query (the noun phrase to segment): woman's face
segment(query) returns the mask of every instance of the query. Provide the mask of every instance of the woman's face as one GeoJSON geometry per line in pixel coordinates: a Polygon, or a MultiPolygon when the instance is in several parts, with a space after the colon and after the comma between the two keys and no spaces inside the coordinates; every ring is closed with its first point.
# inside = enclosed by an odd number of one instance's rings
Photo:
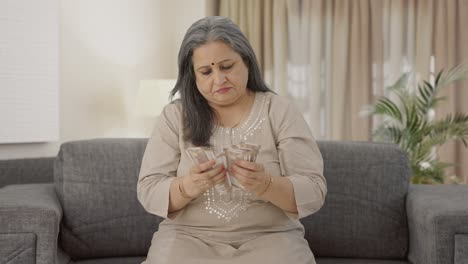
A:
{"type": "Polygon", "coordinates": [[[239,102],[247,93],[248,69],[244,63],[240,55],[227,45],[222,42],[217,41],[213,42],[209,42],[195,49],[194,50],[192,58],[196,80],[196,84],[199,91],[211,106],[216,107],[228,106],[239,102]]]}

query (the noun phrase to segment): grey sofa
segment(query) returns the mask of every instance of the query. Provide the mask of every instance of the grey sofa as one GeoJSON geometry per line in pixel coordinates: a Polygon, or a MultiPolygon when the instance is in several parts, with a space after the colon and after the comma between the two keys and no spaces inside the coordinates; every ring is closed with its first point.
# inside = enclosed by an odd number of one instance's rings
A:
{"type": "MultiPolygon", "coordinates": [[[[8,185],[0,188],[0,263],[35,263],[39,264],[62,263],[104,264],[140,263],[144,258],[150,245],[151,238],[161,219],[144,211],[136,198],[136,182],[147,139],[96,139],[71,142],[63,144],[52,168],[52,159],[0,161],[0,174],[3,184],[18,183],[14,176],[41,171],[48,174],[43,176],[46,181],[53,178],[53,182],[8,185]]],[[[429,264],[468,264],[468,186],[442,185],[435,186],[409,185],[409,170],[406,155],[395,146],[386,144],[355,142],[319,142],[325,165],[324,173],[328,183],[328,193],[324,207],[317,213],[301,220],[306,229],[306,238],[317,259],[317,264],[401,264],[406,263],[429,264]]],[[[22,175],[22,179],[33,178],[22,175]]]]}

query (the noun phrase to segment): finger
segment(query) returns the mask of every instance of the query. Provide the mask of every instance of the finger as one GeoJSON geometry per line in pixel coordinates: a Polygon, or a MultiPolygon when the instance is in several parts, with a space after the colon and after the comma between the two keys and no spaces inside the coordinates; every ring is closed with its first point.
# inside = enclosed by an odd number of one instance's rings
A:
{"type": "Polygon", "coordinates": [[[213,177],[221,173],[225,173],[226,171],[223,165],[220,165],[204,173],[200,174],[198,174],[196,181],[200,186],[210,185],[214,182],[213,177]]]}
{"type": "Polygon", "coordinates": [[[214,185],[222,184],[226,182],[226,176],[224,175],[223,177],[219,179],[214,182],[214,185]]]}
{"type": "Polygon", "coordinates": [[[255,177],[252,172],[253,171],[244,168],[237,165],[233,165],[231,168],[231,171],[236,175],[248,178],[252,178],[255,177]]]}
{"type": "Polygon", "coordinates": [[[225,170],[224,165],[220,165],[208,171],[205,172],[200,176],[204,179],[208,180],[212,178],[220,173],[224,170],[225,170]]]}
{"type": "Polygon", "coordinates": [[[223,168],[222,170],[218,172],[219,173],[210,178],[205,180],[204,183],[204,184],[207,188],[211,188],[211,187],[216,185],[225,181],[226,177],[226,170],[223,168]]]}
{"type": "Polygon", "coordinates": [[[255,185],[256,181],[253,180],[253,179],[240,175],[235,175],[236,179],[243,185],[241,186],[249,187],[255,185]]]}
{"type": "Polygon", "coordinates": [[[214,177],[212,179],[213,185],[216,185],[222,183],[226,180],[226,172],[222,172],[220,173],[214,177]]]}
{"type": "Polygon", "coordinates": [[[208,180],[198,180],[197,183],[198,187],[203,190],[206,190],[210,188],[211,186],[211,182],[208,180]]]}
{"type": "Polygon", "coordinates": [[[210,161],[203,163],[197,165],[193,167],[193,172],[196,173],[201,173],[211,168],[215,165],[216,161],[214,160],[210,160],[210,161]]]}
{"type": "Polygon", "coordinates": [[[254,171],[263,171],[264,169],[263,165],[259,163],[251,162],[243,160],[237,160],[235,164],[246,169],[254,171]]]}

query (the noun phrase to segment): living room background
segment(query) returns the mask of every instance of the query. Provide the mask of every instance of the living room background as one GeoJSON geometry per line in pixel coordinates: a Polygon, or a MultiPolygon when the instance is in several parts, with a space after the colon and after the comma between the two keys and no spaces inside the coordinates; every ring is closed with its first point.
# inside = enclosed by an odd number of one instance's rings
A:
{"type": "MultiPolygon", "coordinates": [[[[359,115],[360,110],[382,92],[383,83],[387,85],[407,68],[428,68],[430,58],[435,58],[435,71],[451,66],[466,58],[466,33],[460,25],[466,24],[468,5],[461,0],[439,1],[404,1],[396,0],[374,1],[326,1],[320,0],[296,1],[231,1],[204,0],[186,1],[150,0],[136,1],[124,0],[116,2],[110,0],[90,1],[52,0],[59,8],[59,142],[0,144],[0,159],[55,156],[61,143],[72,140],[109,137],[147,137],[156,119],[135,115],[135,104],[140,81],[151,79],[174,79],[176,75],[176,52],[186,28],[194,21],[207,15],[229,15],[244,31],[252,43],[265,70],[264,77],[274,90],[295,100],[318,139],[345,140],[370,140],[370,129],[377,124],[359,115]],[[374,64],[368,63],[369,57],[378,58],[374,64]],[[376,35],[383,28],[384,38],[376,35]]],[[[451,143],[441,149],[440,157],[447,161],[459,164],[454,173],[467,183],[468,165],[464,164],[468,151],[459,144],[451,143]]],[[[455,110],[467,112],[464,100],[468,94],[467,89],[447,89],[448,102],[439,114],[455,110]]],[[[455,86],[466,86],[466,81],[455,86]]],[[[28,1],[22,1],[26,9],[28,1]]]]}
{"type": "MultiPolygon", "coordinates": [[[[135,102],[140,80],[149,79],[172,79],[176,77],[177,70],[176,57],[183,35],[190,24],[207,14],[208,5],[206,0],[193,0],[189,1],[179,0],[144,0],[140,1],[124,0],[119,1],[107,0],[94,1],[90,0],[56,0],[59,10],[59,131],[60,140],[55,142],[8,144],[0,144],[0,159],[27,158],[34,157],[55,156],[61,143],[72,140],[108,137],[121,138],[134,137],[147,137],[155,121],[154,117],[143,117],[135,114],[135,102]]],[[[20,1],[27,9],[29,1],[20,1]]]]}

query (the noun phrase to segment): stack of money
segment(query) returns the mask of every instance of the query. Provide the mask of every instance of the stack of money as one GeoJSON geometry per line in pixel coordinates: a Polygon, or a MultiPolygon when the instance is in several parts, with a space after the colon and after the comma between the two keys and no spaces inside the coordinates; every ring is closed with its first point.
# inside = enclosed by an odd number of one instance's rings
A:
{"type": "MultiPolygon", "coordinates": [[[[222,152],[216,155],[211,148],[197,147],[191,148],[187,148],[186,152],[192,161],[193,164],[199,164],[207,162],[210,160],[216,160],[216,165],[223,164],[225,168],[229,168],[238,160],[244,160],[252,162],[255,162],[260,149],[260,145],[245,142],[241,142],[240,144],[233,145],[228,148],[224,148],[222,152]]],[[[237,179],[228,172],[227,179],[224,183],[215,186],[216,189],[221,192],[229,192],[233,186],[243,189],[245,188],[239,183],[237,179]]]]}
{"type": "MultiPolygon", "coordinates": [[[[205,163],[211,160],[217,161],[214,167],[223,164],[225,168],[227,168],[226,163],[224,152],[217,155],[216,156],[211,148],[201,147],[193,147],[188,149],[187,147],[186,152],[189,157],[194,165],[205,163]]],[[[221,193],[231,192],[230,191],[232,187],[231,179],[228,175],[226,182],[216,185],[215,188],[221,193]]]]}
{"type": "MultiPolygon", "coordinates": [[[[260,148],[260,146],[255,144],[241,142],[240,144],[234,145],[227,149],[225,149],[226,164],[229,169],[237,160],[244,160],[252,162],[255,162],[260,148]]],[[[236,178],[228,173],[228,179],[229,177],[232,185],[244,189],[244,188],[236,178]]]]}

